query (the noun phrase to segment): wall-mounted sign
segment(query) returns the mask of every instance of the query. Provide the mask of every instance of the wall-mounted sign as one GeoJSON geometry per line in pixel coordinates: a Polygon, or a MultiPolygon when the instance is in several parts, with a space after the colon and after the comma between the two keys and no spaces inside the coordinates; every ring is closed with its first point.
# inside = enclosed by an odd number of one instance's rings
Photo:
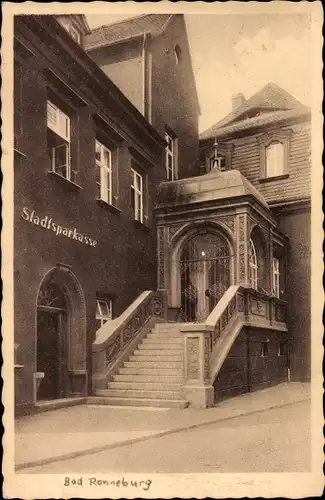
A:
{"type": "Polygon", "coordinates": [[[28,208],[24,207],[22,211],[21,217],[25,220],[36,225],[49,230],[53,231],[55,235],[62,235],[67,237],[71,239],[88,245],[94,247],[97,245],[97,241],[81,233],[75,228],[70,229],[62,226],[54,222],[50,217],[46,216],[42,218],[36,215],[35,211],[28,208]]]}

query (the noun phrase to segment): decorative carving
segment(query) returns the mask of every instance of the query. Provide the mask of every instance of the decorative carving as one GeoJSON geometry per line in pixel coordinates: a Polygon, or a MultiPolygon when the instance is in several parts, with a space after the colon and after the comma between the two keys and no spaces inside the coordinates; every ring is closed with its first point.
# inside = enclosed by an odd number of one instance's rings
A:
{"type": "Polygon", "coordinates": [[[210,342],[209,337],[206,336],[204,339],[204,377],[205,379],[209,379],[210,377],[210,342]]]}
{"type": "Polygon", "coordinates": [[[229,317],[231,318],[235,312],[236,310],[236,296],[234,296],[231,300],[228,307],[229,307],[229,317]]]}
{"type": "Polygon", "coordinates": [[[144,323],[148,321],[150,319],[152,312],[152,305],[151,303],[147,303],[144,308],[143,313],[143,319],[144,323]]]}
{"type": "Polygon", "coordinates": [[[39,291],[37,302],[37,305],[40,306],[52,307],[66,309],[66,303],[64,295],[61,289],[57,285],[54,281],[48,281],[50,282],[43,283],[39,291]]]}
{"type": "Polygon", "coordinates": [[[215,344],[220,336],[220,322],[218,321],[215,326],[215,328],[213,332],[212,341],[212,345],[216,345],[215,344]]]}
{"type": "Polygon", "coordinates": [[[284,306],[280,306],[276,305],[275,308],[275,313],[276,321],[285,322],[286,320],[286,309],[284,306]]]}
{"type": "Polygon", "coordinates": [[[225,311],[223,314],[222,314],[220,319],[221,325],[221,333],[224,330],[228,323],[228,314],[227,307],[225,311]]]}
{"type": "Polygon", "coordinates": [[[165,246],[164,231],[164,227],[159,227],[158,230],[158,288],[163,289],[165,288],[165,246]]]}
{"type": "Polygon", "coordinates": [[[163,317],[164,313],[164,300],[161,298],[155,297],[152,301],[152,307],[153,315],[159,317],[163,317]]]}
{"type": "Polygon", "coordinates": [[[234,217],[230,216],[220,216],[219,218],[220,222],[227,226],[232,232],[234,232],[234,228],[235,224],[234,217]]]}
{"type": "Polygon", "coordinates": [[[242,294],[238,293],[237,293],[236,297],[237,301],[237,308],[238,312],[244,312],[244,296],[242,294]]]}
{"type": "Polygon", "coordinates": [[[196,380],[199,379],[199,337],[187,338],[187,378],[196,380]]]}
{"type": "Polygon", "coordinates": [[[123,330],[123,346],[127,344],[133,337],[133,332],[132,325],[131,321],[130,321],[123,330]]]}
{"type": "Polygon", "coordinates": [[[122,337],[118,336],[117,337],[113,339],[107,347],[106,350],[106,364],[109,365],[114,359],[119,351],[121,347],[121,338],[122,337]]]}
{"type": "Polygon", "coordinates": [[[176,223],[178,224],[173,224],[169,226],[169,231],[170,241],[178,231],[186,226],[188,224],[180,223],[176,223]]]}
{"type": "Polygon", "coordinates": [[[263,301],[257,299],[251,298],[250,305],[250,310],[252,314],[261,316],[266,317],[266,303],[263,301]]]}
{"type": "Polygon", "coordinates": [[[246,245],[244,244],[240,244],[239,247],[239,255],[238,259],[239,263],[239,275],[240,281],[244,281],[245,279],[245,255],[246,245]]]}
{"type": "Polygon", "coordinates": [[[250,214],[249,215],[249,233],[250,235],[253,228],[253,226],[257,225],[262,231],[265,237],[265,238],[267,242],[269,238],[269,234],[268,223],[260,214],[254,213],[254,216],[250,214]]]}
{"type": "Polygon", "coordinates": [[[239,216],[239,241],[241,242],[245,241],[245,216],[239,216]]]}

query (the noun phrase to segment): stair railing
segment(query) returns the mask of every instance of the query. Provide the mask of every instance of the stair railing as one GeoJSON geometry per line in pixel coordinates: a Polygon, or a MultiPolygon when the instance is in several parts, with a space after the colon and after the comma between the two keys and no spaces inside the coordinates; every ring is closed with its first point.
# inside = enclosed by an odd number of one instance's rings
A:
{"type": "Polygon", "coordinates": [[[244,310],[244,294],[238,291],[242,288],[238,285],[234,285],[229,287],[211,313],[203,323],[188,323],[180,326],[181,331],[184,335],[184,389],[185,397],[193,407],[203,408],[212,406],[214,398],[214,391],[211,382],[211,368],[212,352],[215,344],[226,328],[238,311],[244,310]]]}
{"type": "Polygon", "coordinates": [[[216,306],[204,322],[200,323],[187,323],[179,326],[184,336],[184,389],[185,397],[192,406],[202,408],[212,406],[214,398],[213,383],[235,339],[244,325],[260,328],[274,328],[278,330],[286,331],[287,306],[286,302],[255,290],[237,285],[232,285],[226,291],[216,306]]]}
{"type": "Polygon", "coordinates": [[[139,341],[150,324],[159,321],[165,321],[167,317],[167,297],[164,291],[145,291],[118,317],[105,323],[96,333],[96,339],[93,343],[92,348],[93,382],[94,388],[104,388],[109,381],[132,351],[139,341]]]}

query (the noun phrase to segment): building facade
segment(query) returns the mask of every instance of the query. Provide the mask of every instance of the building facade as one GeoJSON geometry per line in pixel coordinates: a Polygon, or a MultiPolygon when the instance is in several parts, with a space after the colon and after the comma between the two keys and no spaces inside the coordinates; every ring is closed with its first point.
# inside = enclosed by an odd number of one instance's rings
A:
{"type": "Polygon", "coordinates": [[[119,315],[143,290],[156,288],[156,230],[153,216],[154,198],[157,172],[164,170],[165,142],[147,121],[86,54],[76,39],[51,16],[16,16],[14,37],[15,77],[14,93],[15,121],[14,191],[15,195],[14,219],[15,333],[15,390],[16,406],[22,410],[40,400],[90,394],[91,384],[91,347],[99,327],[106,321],[119,315]]]}

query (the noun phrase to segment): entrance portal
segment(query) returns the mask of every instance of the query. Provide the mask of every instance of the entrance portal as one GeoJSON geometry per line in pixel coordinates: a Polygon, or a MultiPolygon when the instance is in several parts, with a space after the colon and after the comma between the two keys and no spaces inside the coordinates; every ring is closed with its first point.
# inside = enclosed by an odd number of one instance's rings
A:
{"type": "Polygon", "coordinates": [[[37,400],[45,400],[63,398],[67,396],[68,384],[68,360],[67,337],[67,307],[64,294],[53,280],[42,285],[38,295],[37,312],[37,372],[44,372],[44,377],[39,386],[37,393],[37,400]]]}
{"type": "Polygon", "coordinates": [[[216,305],[231,283],[231,258],[229,245],[224,237],[219,234],[206,233],[197,235],[190,239],[185,245],[182,251],[180,264],[181,276],[181,316],[183,321],[192,322],[199,322],[204,321],[216,305]]]}

